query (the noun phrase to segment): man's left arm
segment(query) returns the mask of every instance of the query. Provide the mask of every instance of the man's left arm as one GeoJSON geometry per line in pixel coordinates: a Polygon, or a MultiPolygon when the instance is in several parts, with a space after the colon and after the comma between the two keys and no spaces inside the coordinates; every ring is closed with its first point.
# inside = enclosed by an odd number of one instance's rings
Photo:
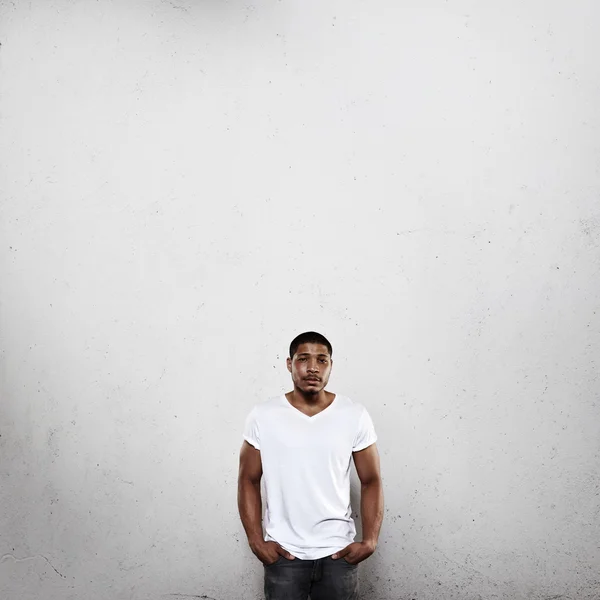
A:
{"type": "Polygon", "coordinates": [[[344,557],[350,564],[355,564],[369,557],[375,551],[383,519],[384,507],[383,493],[380,469],[380,461],[378,452],[375,442],[373,444],[362,450],[353,453],[353,457],[359,479],[361,483],[361,514],[363,538],[362,542],[355,542],[333,555],[334,559],[344,557]]]}

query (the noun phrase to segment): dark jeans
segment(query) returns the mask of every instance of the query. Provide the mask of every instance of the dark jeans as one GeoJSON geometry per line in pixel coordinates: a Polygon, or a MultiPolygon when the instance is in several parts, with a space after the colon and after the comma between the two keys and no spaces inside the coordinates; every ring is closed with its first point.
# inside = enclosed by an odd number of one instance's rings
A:
{"type": "Polygon", "coordinates": [[[274,564],[264,566],[265,575],[264,588],[266,600],[307,600],[309,595],[312,600],[358,600],[358,565],[352,565],[343,558],[334,560],[329,556],[315,560],[305,560],[299,559],[289,560],[281,556],[274,564]]]}

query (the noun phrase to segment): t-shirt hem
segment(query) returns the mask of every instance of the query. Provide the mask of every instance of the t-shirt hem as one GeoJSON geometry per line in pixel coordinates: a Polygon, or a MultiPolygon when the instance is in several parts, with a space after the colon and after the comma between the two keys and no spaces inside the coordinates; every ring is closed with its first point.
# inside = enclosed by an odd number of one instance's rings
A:
{"type": "Polygon", "coordinates": [[[356,452],[364,449],[375,443],[377,440],[377,435],[369,440],[358,445],[357,447],[353,448],[352,452],[356,452]]]}
{"type": "Polygon", "coordinates": [[[291,554],[297,558],[301,560],[317,560],[326,557],[330,556],[346,547],[348,544],[345,546],[338,546],[322,549],[317,552],[309,553],[304,553],[296,550],[285,548],[291,554]]]}
{"type": "Polygon", "coordinates": [[[260,446],[258,442],[250,437],[246,435],[244,435],[243,438],[256,449],[259,450],[260,450],[260,446]]]}

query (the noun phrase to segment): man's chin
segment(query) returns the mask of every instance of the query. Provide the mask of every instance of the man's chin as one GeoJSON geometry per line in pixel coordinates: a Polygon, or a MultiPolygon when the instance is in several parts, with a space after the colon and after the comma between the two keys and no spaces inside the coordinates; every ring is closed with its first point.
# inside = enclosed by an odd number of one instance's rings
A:
{"type": "Polygon", "coordinates": [[[307,395],[318,395],[322,388],[318,388],[314,386],[309,386],[301,390],[307,395]]]}

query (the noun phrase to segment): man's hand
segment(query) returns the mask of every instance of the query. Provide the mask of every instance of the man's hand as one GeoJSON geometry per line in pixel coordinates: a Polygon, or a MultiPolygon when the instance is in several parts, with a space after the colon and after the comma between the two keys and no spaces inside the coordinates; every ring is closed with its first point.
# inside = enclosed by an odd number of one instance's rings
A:
{"type": "Polygon", "coordinates": [[[252,551],[263,564],[267,566],[275,563],[278,559],[280,555],[289,560],[294,560],[296,557],[289,553],[276,542],[272,541],[264,542],[266,541],[258,541],[249,545],[252,551]]]}
{"type": "Polygon", "coordinates": [[[362,542],[356,542],[352,543],[343,549],[332,555],[332,559],[344,558],[349,564],[357,564],[364,560],[373,554],[375,550],[375,544],[364,541],[362,542]]]}

